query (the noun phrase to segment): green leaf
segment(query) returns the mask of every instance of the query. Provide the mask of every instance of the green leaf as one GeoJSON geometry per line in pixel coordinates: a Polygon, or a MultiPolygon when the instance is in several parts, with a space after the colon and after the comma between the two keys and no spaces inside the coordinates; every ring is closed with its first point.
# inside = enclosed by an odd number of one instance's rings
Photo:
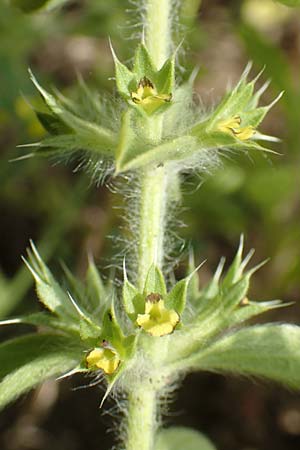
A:
{"type": "Polygon", "coordinates": [[[175,85],[175,57],[171,57],[173,58],[168,59],[163,66],[155,75],[154,80],[157,91],[161,94],[173,94],[174,89],[175,85]]]}
{"type": "Polygon", "coordinates": [[[234,311],[229,315],[226,322],[228,327],[232,327],[233,326],[244,322],[254,317],[269,311],[273,309],[281,308],[282,307],[289,306],[289,304],[286,304],[279,300],[275,300],[271,301],[257,302],[252,301],[248,301],[248,303],[238,305],[234,311]]]}
{"type": "Polygon", "coordinates": [[[165,281],[163,275],[161,271],[158,267],[153,264],[152,264],[148,272],[145,283],[144,290],[144,295],[148,295],[152,293],[157,293],[165,297],[167,293],[165,281]]]}
{"type": "Polygon", "coordinates": [[[135,142],[136,137],[133,128],[132,123],[132,119],[134,112],[131,108],[125,112],[122,116],[121,126],[119,136],[119,142],[115,152],[116,168],[116,172],[122,171],[122,166],[124,162],[130,160],[130,154],[135,142]]]}
{"type": "Polygon", "coordinates": [[[115,66],[116,83],[119,94],[126,99],[130,98],[130,93],[136,89],[138,81],[136,78],[135,74],[130,71],[125,65],[120,62],[115,53],[111,44],[110,46],[115,66]]]}
{"type": "Polygon", "coordinates": [[[76,316],[74,309],[66,292],[63,291],[42,259],[32,241],[31,243],[31,249],[28,250],[29,262],[24,259],[24,261],[31,272],[35,280],[37,293],[40,300],[51,312],[55,313],[63,318],[69,319],[76,316]]]}
{"type": "Polygon", "coordinates": [[[191,279],[191,277],[190,276],[179,281],[168,294],[165,301],[165,306],[169,309],[173,309],[179,314],[181,314],[184,310],[186,302],[187,296],[188,286],[191,279]]]}
{"type": "Polygon", "coordinates": [[[237,114],[246,109],[253,95],[254,89],[255,80],[247,83],[247,77],[249,72],[251,68],[251,64],[248,64],[238,83],[234,89],[230,92],[225,95],[223,99],[217,107],[213,113],[209,120],[209,128],[213,128],[217,121],[223,118],[229,118],[237,114]]]}
{"type": "MultiPolygon", "coordinates": [[[[63,122],[67,127],[75,132],[77,136],[73,136],[75,149],[77,147],[85,149],[85,147],[92,150],[104,152],[110,154],[117,143],[116,137],[112,131],[89,121],[84,120],[69,111],[52,95],[47,92],[38,82],[30,70],[30,78],[40,93],[47,107],[51,112],[53,116],[57,118],[57,121],[63,122]],[[80,138],[82,142],[76,142],[80,138]]],[[[61,146],[62,142],[58,141],[61,146]]]]}
{"type": "Polygon", "coordinates": [[[216,450],[216,449],[209,439],[199,432],[185,427],[172,427],[167,429],[159,431],[155,445],[155,450],[216,450]]]}
{"type": "Polygon", "coordinates": [[[244,246],[244,239],[243,235],[241,235],[238,250],[234,259],[229,269],[226,274],[222,283],[222,288],[225,289],[231,285],[239,280],[242,274],[242,270],[243,270],[241,263],[242,263],[242,258],[244,246]]]}
{"type": "Polygon", "coordinates": [[[127,277],[126,270],[124,266],[124,279],[122,293],[122,299],[124,308],[126,312],[131,319],[131,320],[135,320],[138,314],[143,314],[145,307],[145,301],[143,296],[132,283],[130,283],[127,277]]]}
{"type": "Polygon", "coordinates": [[[154,84],[157,80],[154,80],[154,75],[157,71],[147,49],[144,44],[140,44],[137,48],[135,55],[134,62],[133,71],[136,75],[138,80],[142,79],[145,76],[151,80],[154,84]]]}
{"type": "Polygon", "coordinates": [[[36,115],[39,120],[41,124],[47,132],[53,135],[66,134],[72,132],[72,129],[65,124],[59,117],[39,111],[35,111],[36,115]]]}
{"type": "Polygon", "coordinates": [[[199,296],[199,302],[198,308],[203,308],[203,305],[207,303],[207,301],[211,300],[217,296],[220,288],[219,285],[220,278],[222,274],[225,262],[225,258],[223,257],[222,257],[214,274],[211,280],[210,281],[204,288],[201,292],[199,296]]]}
{"type": "Polygon", "coordinates": [[[90,136],[77,134],[60,135],[47,138],[40,142],[37,150],[45,155],[45,153],[53,154],[60,153],[64,153],[80,151],[90,151],[96,155],[100,155],[103,159],[103,157],[111,158],[114,149],[114,145],[107,146],[104,142],[97,139],[97,137],[91,134],[90,136]]]}
{"type": "Polygon", "coordinates": [[[169,91],[173,93],[172,100],[170,103],[170,107],[165,111],[164,116],[164,126],[166,130],[171,130],[175,133],[182,129],[182,116],[183,114],[187,115],[190,114],[191,107],[193,100],[193,84],[196,74],[196,72],[191,75],[190,80],[177,88],[173,91],[169,91]]]}
{"type": "Polygon", "coordinates": [[[221,301],[222,303],[222,307],[225,309],[230,310],[237,305],[245,298],[249,288],[249,285],[250,275],[245,275],[237,282],[230,287],[224,294],[221,301]]]}
{"type": "Polygon", "coordinates": [[[68,290],[76,300],[81,306],[84,306],[85,293],[83,284],[80,279],[75,276],[69,269],[64,262],[61,262],[61,263],[66,280],[66,287],[68,290]]]}
{"type": "Polygon", "coordinates": [[[207,370],[217,372],[228,372],[243,375],[251,375],[270,379],[281,383],[292,388],[300,389],[300,327],[293,325],[276,325],[271,324],[256,326],[238,331],[230,335],[218,340],[203,351],[185,361],[185,365],[195,370],[207,370]]]}
{"type": "Polygon", "coordinates": [[[99,341],[101,334],[101,328],[92,321],[82,317],[80,320],[80,336],[83,341],[93,341],[94,343],[94,340],[99,341]]]}
{"type": "Polygon", "coordinates": [[[5,325],[21,324],[25,324],[45,327],[50,328],[54,331],[58,330],[63,331],[70,333],[78,333],[78,326],[67,321],[65,321],[55,316],[55,315],[43,312],[39,312],[23,316],[0,321],[0,326],[5,325]]]}
{"type": "Polygon", "coordinates": [[[92,258],[90,256],[89,260],[88,267],[86,275],[86,294],[88,301],[86,303],[86,307],[89,312],[93,314],[97,314],[101,315],[101,312],[105,306],[107,302],[108,298],[108,294],[106,291],[103,281],[97,268],[92,258]]]}
{"type": "Polygon", "coordinates": [[[40,383],[54,376],[59,376],[77,366],[81,360],[83,350],[79,342],[74,339],[74,336],[70,337],[62,336],[54,334],[33,334],[24,336],[5,342],[0,345],[0,358],[1,362],[0,371],[0,377],[2,380],[0,383],[0,408],[2,408],[14,400],[40,383]]]}
{"type": "Polygon", "coordinates": [[[172,161],[181,161],[192,156],[199,151],[201,151],[198,140],[193,136],[183,136],[162,143],[148,149],[142,153],[138,152],[131,153],[129,158],[128,157],[119,164],[118,173],[124,172],[130,170],[134,170],[147,165],[157,165],[172,161]]]}
{"type": "Polygon", "coordinates": [[[111,392],[113,388],[122,375],[125,370],[130,363],[130,359],[135,352],[137,339],[137,335],[133,335],[135,336],[130,336],[126,337],[123,341],[123,347],[122,351],[120,355],[123,359],[117,371],[112,374],[107,376],[106,378],[108,382],[108,386],[104,395],[101,402],[100,407],[101,408],[104,402],[111,392]]]}
{"type": "Polygon", "coordinates": [[[123,294],[122,298],[123,300],[124,308],[128,315],[133,315],[135,312],[134,302],[133,300],[139,293],[135,287],[126,279],[124,281],[122,294],[123,294]]]}
{"type": "Polygon", "coordinates": [[[173,93],[175,82],[175,56],[169,58],[159,70],[157,70],[151,58],[147,49],[144,44],[140,44],[137,49],[135,56],[134,65],[133,70],[136,75],[138,81],[145,77],[149,79],[155,86],[159,94],[169,94],[173,93]]]}
{"type": "Polygon", "coordinates": [[[108,341],[118,352],[121,357],[124,355],[124,336],[122,332],[121,328],[117,320],[114,306],[114,302],[113,300],[111,306],[104,314],[103,320],[102,327],[103,325],[101,338],[108,341]]]}
{"type": "Polygon", "coordinates": [[[98,316],[94,314],[89,314],[80,304],[80,307],[69,293],[69,297],[72,304],[78,315],[77,323],[78,320],[80,324],[80,335],[83,340],[93,339],[98,337],[99,339],[101,333],[101,329],[100,325],[96,323],[94,319],[98,316]]]}

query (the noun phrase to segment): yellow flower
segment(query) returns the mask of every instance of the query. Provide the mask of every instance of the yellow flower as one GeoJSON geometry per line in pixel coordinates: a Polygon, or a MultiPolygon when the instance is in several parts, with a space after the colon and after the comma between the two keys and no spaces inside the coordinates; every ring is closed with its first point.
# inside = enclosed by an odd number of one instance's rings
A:
{"type": "Polygon", "coordinates": [[[170,102],[173,94],[158,94],[156,89],[152,82],[148,78],[144,77],[139,81],[136,93],[131,91],[131,100],[136,104],[140,105],[146,112],[150,114],[160,107],[160,106],[166,102],[170,102]]]}
{"type": "Polygon", "coordinates": [[[157,337],[166,335],[171,334],[179,321],[179,314],[174,310],[165,308],[164,303],[160,294],[151,293],[146,297],[145,310],[145,314],[139,314],[136,323],[148,333],[152,335],[157,337]]]}
{"type": "Polygon", "coordinates": [[[218,125],[218,130],[223,132],[232,134],[239,139],[243,141],[250,139],[255,133],[255,128],[251,126],[243,127],[239,126],[241,125],[241,119],[239,115],[235,115],[235,116],[231,118],[221,122],[218,125]]]}
{"type": "Polygon", "coordinates": [[[107,347],[107,343],[104,341],[101,348],[95,348],[91,351],[89,353],[86,358],[87,368],[94,370],[101,369],[107,374],[113,374],[117,369],[120,363],[120,359],[116,351],[110,347],[107,347]]]}

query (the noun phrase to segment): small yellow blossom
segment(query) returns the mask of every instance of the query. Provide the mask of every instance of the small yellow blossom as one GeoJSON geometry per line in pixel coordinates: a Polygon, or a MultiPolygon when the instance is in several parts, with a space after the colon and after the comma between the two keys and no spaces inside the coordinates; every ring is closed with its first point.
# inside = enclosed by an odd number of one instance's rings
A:
{"type": "Polygon", "coordinates": [[[107,374],[113,374],[117,369],[120,363],[120,359],[117,353],[111,348],[106,348],[95,348],[91,351],[89,353],[86,358],[87,367],[90,369],[101,369],[107,374]]]}
{"type": "Polygon", "coordinates": [[[174,310],[165,309],[164,302],[159,294],[152,293],[146,297],[145,308],[145,314],[138,314],[137,323],[143,329],[148,333],[152,335],[157,337],[166,335],[171,334],[179,321],[179,314],[174,310]]]}
{"type": "Polygon", "coordinates": [[[221,122],[218,125],[218,129],[223,132],[232,134],[240,140],[244,141],[250,139],[255,133],[255,128],[251,126],[243,127],[239,126],[241,125],[241,119],[239,115],[235,115],[235,116],[231,118],[221,122]]]}
{"type": "Polygon", "coordinates": [[[152,82],[148,78],[144,77],[138,83],[137,91],[131,93],[131,100],[136,104],[140,105],[146,112],[150,114],[160,107],[164,102],[171,102],[172,94],[158,94],[156,89],[152,82]]]}

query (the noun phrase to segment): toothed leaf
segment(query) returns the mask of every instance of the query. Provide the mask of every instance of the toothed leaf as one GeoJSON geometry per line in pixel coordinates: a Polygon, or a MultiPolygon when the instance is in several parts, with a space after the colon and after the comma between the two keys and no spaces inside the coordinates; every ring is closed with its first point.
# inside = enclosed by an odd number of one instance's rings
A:
{"type": "Polygon", "coordinates": [[[130,94],[136,87],[137,81],[135,74],[130,71],[126,66],[119,61],[112,48],[111,48],[115,66],[116,83],[119,94],[126,99],[130,98],[130,94]]]}
{"type": "Polygon", "coordinates": [[[31,245],[32,251],[28,251],[29,259],[28,267],[35,278],[37,295],[38,295],[40,301],[52,312],[63,318],[65,317],[70,319],[76,315],[74,309],[71,304],[66,292],[64,292],[56,281],[51,272],[43,261],[33,243],[31,245]]]}
{"type": "MultiPolygon", "coordinates": [[[[53,95],[47,92],[38,82],[32,73],[30,71],[30,76],[33,83],[40,93],[47,107],[50,111],[57,122],[62,122],[69,129],[73,130],[75,136],[61,135],[65,139],[69,138],[70,141],[73,137],[74,142],[73,145],[75,149],[86,149],[105,153],[106,154],[112,154],[117,142],[116,137],[112,131],[89,121],[84,120],[66,109],[58,99],[53,95]]],[[[56,139],[53,137],[53,143],[57,142],[58,145],[63,147],[63,141],[59,135],[56,139]]],[[[52,140],[48,138],[48,146],[52,140]]]]}

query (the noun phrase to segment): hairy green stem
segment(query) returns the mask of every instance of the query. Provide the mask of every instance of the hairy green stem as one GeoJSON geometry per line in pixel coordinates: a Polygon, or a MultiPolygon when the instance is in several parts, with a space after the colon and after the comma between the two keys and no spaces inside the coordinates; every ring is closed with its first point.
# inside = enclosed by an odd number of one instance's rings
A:
{"type": "Polygon", "coordinates": [[[139,237],[138,260],[138,285],[141,291],[144,285],[145,279],[150,266],[153,263],[159,267],[163,265],[164,249],[165,219],[167,204],[167,175],[165,167],[159,167],[144,172],[141,176],[140,206],[139,237]]]}
{"type": "MultiPolygon", "coordinates": [[[[140,183],[141,187],[140,198],[139,235],[138,260],[138,286],[142,290],[150,265],[154,263],[161,268],[163,264],[165,224],[165,218],[167,206],[167,169],[163,167],[157,167],[143,171],[140,176],[140,183]]],[[[169,55],[171,48],[171,16],[172,0],[147,0],[146,7],[146,21],[145,25],[146,33],[146,44],[149,52],[154,62],[158,68],[162,66],[169,55]]],[[[149,118],[148,129],[149,138],[155,143],[159,142],[162,136],[162,120],[160,116],[149,118]]]]}
{"type": "Polygon", "coordinates": [[[160,68],[168,57],[171,50],[171,26],[172,0],[147,0],[146,12],[146,44],[149,52],[158,69],[160,68]]]}
{"type": "MultiPolygon", "coordinates": [[[[159,267],[163,266],[164,252],[165,218],[168,201],[168,174],[167,167],[160,166],[146,169],[140,175],[139,225],[138,248],[138,286],[142,290],[149,267],[154,263],[159,267]]],[[[126,444],[126,450],[153,450],[157,421],[157,401],[158,391],[147,377],[139,385],[135,385],[129,390],[128,401],[127,435],[126,444]]],[[[145,39],[148,50],[157,68],[161,67],[169,56],[171,49],[171,22],[172,0],[146,0],[146,17],[145,26],[146,34],[145,39]]],[[[160,141],[162,137],[162,116],[153,116],[148,123],[148,131],[149,139],[155,143],[160,141]]]]}
{"type": "Polygon", "coordinates": [[[129,396],[127,432],[127,445],[126,450],[151,450],[153,449],[156,426],[156,394],[155,390],[145,386],[143,384],[140,386],[135,386],[129,396]]]}

